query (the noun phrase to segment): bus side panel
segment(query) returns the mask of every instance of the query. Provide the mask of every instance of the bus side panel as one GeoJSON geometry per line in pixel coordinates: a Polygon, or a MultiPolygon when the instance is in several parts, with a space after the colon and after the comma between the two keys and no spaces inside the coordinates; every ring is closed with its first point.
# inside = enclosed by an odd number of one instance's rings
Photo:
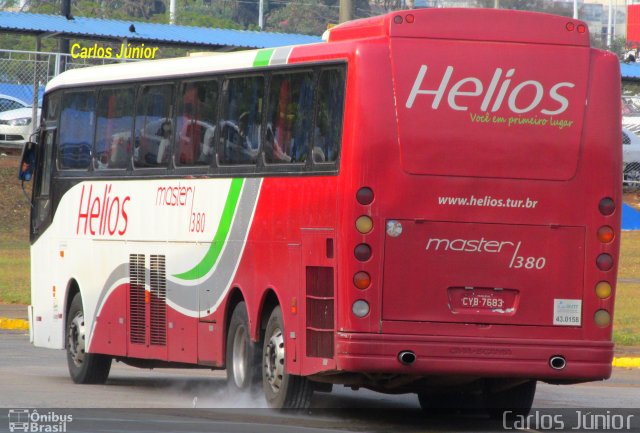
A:
{"type": "Polygon", "coordinates": [[[251,229],[243,256],[231,287],[242,287],[246,299],[253,340],[259,341],[260,323],[266,324],[267,317],[258,316],[263,312],[261,305],[266,290],[274,290],[282,309],[286,338],[287,368],[290,373],[301,374],[302,362],[306,354],[306,332],[305,313],[307,308],[306,289],[306,267],[309,263],[304,247],[304,233],[320,233],[324,236],[321,245],[324,254],[330,233],[335,233],[336,209],[336,176],[312,176],[299,178],[285,177],[264,178],[251,229]]]}

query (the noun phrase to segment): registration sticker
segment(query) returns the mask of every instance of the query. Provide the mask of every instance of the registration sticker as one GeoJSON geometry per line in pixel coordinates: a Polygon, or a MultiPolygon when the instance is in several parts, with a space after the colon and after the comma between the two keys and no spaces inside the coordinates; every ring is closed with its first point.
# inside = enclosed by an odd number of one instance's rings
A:
{"type": "Polygon", "coordinates": [[[553,325],[562,326],[581,326],[581,310],[582,300],[570,299],[554,299],[553,325]]]}

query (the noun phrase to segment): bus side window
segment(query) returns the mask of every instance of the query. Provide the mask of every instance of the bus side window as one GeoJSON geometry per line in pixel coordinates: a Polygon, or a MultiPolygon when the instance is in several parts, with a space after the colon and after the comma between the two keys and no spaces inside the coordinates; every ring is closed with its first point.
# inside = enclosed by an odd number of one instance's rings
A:
{"type": "Polygon", "coordinates": [[[177,120],[177,143],[176,165],[209,165],[212,161],[215,150],[214,136],[216,128],[217,119],[218,83],[214,80],[186,83],[182,86],[182,92],[178,107],[177,120]]]}
{"type": "Polygon", "coordinates": [[[93,91],[73,92],[65,93],[62,97],[62,109],[60,115],[57,151],[58,168],[63,169],[88,169],[91,161],[91,150],[93,146],[95,119],[95,96],[93,91]]]}
{"type": "Polygon", "coordinates": [[[272,76],[269,95],[269,106],[267,114],[266,141],[264,145],[265,159],[266,163],[293,163],[306,161],[308,154],[309,144],[311,140],[313,105],[313,75],[309,72],[302,73],[279,74],[272,76]]]}
{"type": "Polygon", "coordinates": [[[224,83],[223,94],[224,106],[219,124],[220,135],[219,163],[223,165],[241,164],[248,165],[256,163],[260,145],[262,110],[264,90],[264,79],[261,75],[256,77],[246,77],[229,79],[224,83]]]}
{"type": "Polygon", "coordinates": [[[100,92],[97,105],[98,109],[95,145],[95,168],[99,170],[116,168],[121,169],[129,167],[132,151],[133,108],[135,103],[135,92],[133,88],[124,88],[120,89],[104,89],[100,92]]]}
{"type": "Polygon", "coordinates": [[[140,93],[136,111],[135,124],[135,138],[133,154],[134,165],[136,168],[143,167],[166,166],[169,159],[171,142],[173,135],[173,126],[171,118],[172,85],[159,85],[157,86],[145,86],[140,93]]]}
{"type": "Polygon", "coordinates": [[[322,71],[319,79],[317,99],[318,99],[314,133],[314,146],[312,152],[314,163],[333,162],[337,160],[341,141],[344,104],[345,78],[344,69],[330,69],[322,71]]]}

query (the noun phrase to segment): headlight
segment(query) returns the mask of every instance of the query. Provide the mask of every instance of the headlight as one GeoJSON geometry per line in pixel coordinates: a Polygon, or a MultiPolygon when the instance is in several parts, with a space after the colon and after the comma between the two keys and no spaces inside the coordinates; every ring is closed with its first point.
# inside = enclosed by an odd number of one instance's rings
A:
{"type": "Polygon", "coordinates": [[[30,124],[31,122],[31,117],[26,117],[22,118],[12,119],[8,121],[8,125],[13,126],[26,126],[30,124]]]}

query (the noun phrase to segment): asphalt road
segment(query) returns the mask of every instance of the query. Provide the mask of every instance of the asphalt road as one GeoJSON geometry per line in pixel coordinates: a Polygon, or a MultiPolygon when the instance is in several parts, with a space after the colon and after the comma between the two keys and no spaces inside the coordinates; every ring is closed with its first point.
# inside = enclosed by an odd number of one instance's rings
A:
{"type": "MultiPolygon", "coordinates": [[[[278,412],[266,409],[261,396],[231,396],[225,391],[225,373],[205,370],[142,370],[114,363],[107,385],[74,385],[68,377],[65,352],[31,347],[24,332],[0,330],[0,408],[0,432],[9,431],[11,420],[35,419],[38,431],[90,432],[217,432],[310,433],[336,431],[401,432],[505,431],[502,421],[492,421],[479,414],[427,418],[421,413],[415,395],[390,396],[364,390],[356,391],[336,386],[331,394],[315,394],[311,410],[302,413],[278,412]]],[[[614,422],[630,421],[631,431],[640,431],[640,369],[615,369],[610,381],[568,386],[539,385],[530,424],[515,427],[528,427],[530,431],[545,431],[546,422],[564,421],[565,431],[571,431],[572,422],[589,421],[588,414],[600,413],[614,422]]]]}

